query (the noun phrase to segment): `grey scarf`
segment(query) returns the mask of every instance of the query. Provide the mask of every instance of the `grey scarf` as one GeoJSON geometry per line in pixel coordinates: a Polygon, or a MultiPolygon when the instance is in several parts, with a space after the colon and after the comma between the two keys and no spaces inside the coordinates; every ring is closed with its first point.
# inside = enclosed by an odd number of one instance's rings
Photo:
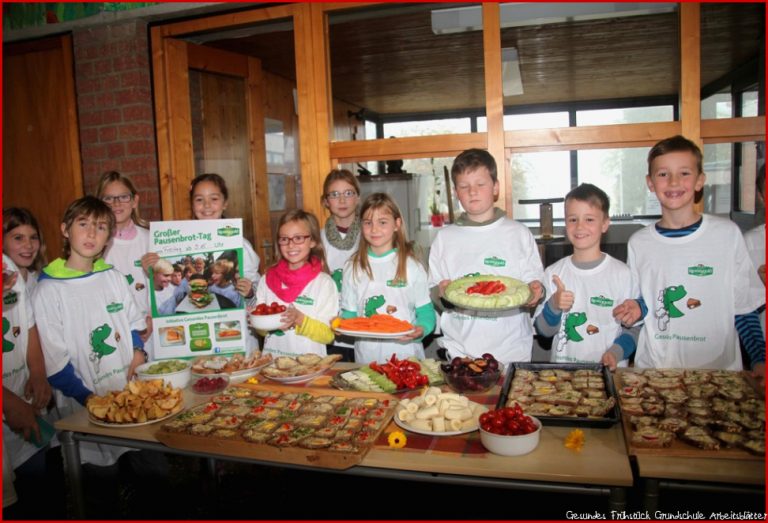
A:
{"type": "Polygon", "coordinates": [[[356,218],[349,227],[344,238],[342,237],[336,226],[335,222],[331,216],[326,222],[324,227],[327,239],[332,246],[341,251],[347,251],[356,247],[358,243],[358,239],[360,231],[360,223],[359,218],[356,218]]]}
{"type": "Polygon", "coordinates": [[[488,225],[506,216],[506,213],[502,209],[498,208],[494,208],[494,214],[492,218],[487,221],[480,223],[472,221],[468,216],[466,212],[463,212],[455,222],[458,226],[483,226],[488,225]]]}

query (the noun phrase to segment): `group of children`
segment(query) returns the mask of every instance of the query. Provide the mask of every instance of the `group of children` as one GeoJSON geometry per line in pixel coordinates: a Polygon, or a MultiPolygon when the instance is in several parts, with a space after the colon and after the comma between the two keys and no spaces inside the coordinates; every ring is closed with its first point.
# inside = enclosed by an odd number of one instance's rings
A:
{"type": "MultiPolygon", "coordinates": [[[[456,157],[450,174],[463,211],[455,224],[439,230],[431,246],[427,270],[409,239],[400,209],[389,195],[377,192],[360,201],[359,181],[347,170],[332,171],[324,181],[322,203],[331,215],[321,230],[317,217],[297,208],[280,218],[274,239],[276,262],[259,275],[259,259],[249,242],[244,241],[243,276],[227,280],[234,267],[214,264],[210,283],[246,305],[276,302],[287,306],[280,330],[264,333],[263,350],[276,355],[337,352],[360,363],[424,355],[422,340],[439,326],[438,343],[451,358],[492,353],[502,363],[531,360],[534,331],[553,339],[552,362],[602,362],[614,369],[634,356],[636,366],[742,369],[739,336],[757,376],[764,377],[765,343],[758,315],[764,304],[764,248],[760,274],[753,264],[738,228],[729,220],[697,213],[693,200],[704,184],[701,150],[680,135],[661,141],[650,150],[646,182],[661,204],[662,220],[635,233],[628,243],[628,265],[600,251],[600,239],[610,226],[608,196],[596,186],[582,183],[565,198],[565,229],[575,252],[544,270],[533,234],[494,205],[499,193],[496,163],[488,152],[472,148],[456,157]],[[527,283],[531,297],[523,307],[511,311],[480,313],[447,306],[438,319],[435,308],[451,280],[476,273],[509,276],[527,283]],[[352,340],[334,336],[332,319],[389,314],[416,326],[411,334],[392,340],[352,340]]],[[[62,416],[85,403],[89,395],[120,389],[152,352],[148,281],[151,267],[168,281],[176,270],[150,250],[148,233],[138,211],[139,196],[131,180],[113,171],[102,176],[96,196],[83,197],[69,206],[61,223],[65,254],[43,268],[39,229],[30,214],[13,208],[4,212],[4,272],[18,272],[18,279],[7,288],[26,294],[33,306],[17,302],[22,314],[4,315],[4,384],[17,398],[31,398],[29,406],[11,405],[3,428],[27,437],[35,429],[33,413],[47,402],[52,385],[62,416]],[[27,370],[10,379],[10,359],[23,353],[5,350],[10,331],[27,356],[12,364],[27,370]],[[24,281],[26,291],[13,286],[24,281]]],[[[194,178],[189,195],[195,220],[221,219],[227,207],[228,189],[219,174],[205,174],[194,178]]],[[[120,453],[83,445],[82,455],[88,462],[111,465],[120,453]]],[[[248,351],[259,347],[256,335],[249,336],[248,351]]]]}

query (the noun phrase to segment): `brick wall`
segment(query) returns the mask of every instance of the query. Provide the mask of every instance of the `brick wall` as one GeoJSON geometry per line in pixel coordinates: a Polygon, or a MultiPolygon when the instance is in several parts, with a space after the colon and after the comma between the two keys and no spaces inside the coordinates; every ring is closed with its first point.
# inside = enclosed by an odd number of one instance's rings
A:
{"type": "Polygon", "coordinates": [[[73,33],[76,86],[84,183],[85,192],[93,195],[100,175],[105,171],[116,170],[132,179],[140,194],[140,209],[142,217],[151,220],[161,219],[158,169],[154,127],[147,26],[145,21],[132,20],[126,22],[77,30],[73,33]]]}

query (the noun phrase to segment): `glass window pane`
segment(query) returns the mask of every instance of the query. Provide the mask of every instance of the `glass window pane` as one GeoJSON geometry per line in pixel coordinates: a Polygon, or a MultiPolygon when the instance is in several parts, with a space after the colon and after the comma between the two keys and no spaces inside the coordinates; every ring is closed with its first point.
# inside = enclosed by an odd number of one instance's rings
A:
{"type": "Polygon", "coordinates": [[[648,191],[645,179],[647,172],[647,148],[623,148],[619,149],[585,150],[577,152],[579,179],[579,183],[590,183],[597,186],[607,193],[610,199],[610,216],[659,215],[658,200],[648,191]]]}
{"type": "Polygon", "coordinates": [[[745,142],[740,145],[739,194],[738,211],[754,213],[756,205],[756,185],[757,163],[757,144],[754,142],[745,142]]]}
{"type": "Polygon", "coordinates": [[[758,116],[758,94],[756,90],[746,91],[742,93],[741,108],[741,116],[746,117],[751,117],[758,116]]]}
{"type": "MultiPolygon", "coordinates": [[[[505,115],[503,119],[505,130],[517,130],[569,127],[569,117],[567,112],[562,112],[534,113],[525,114],[505,115]]],[[[487,118],[483,116],[477,119],[478,132],[487,132],[487,118]]]]}
{"type": "Polygon", "coordinates": [[[405,137],[467,133],[471,132],[470,122],[470,118],[456,118],[452,119],[429,120],[389,123],[384,123],[383,128],[385,137],[405,137]]]}
{"type": "Polygon", "coordinates": [[[514,73],[518,67],[522,85],[514,85],[514,74],[503,74],[505,108],[539,104],[568,103],[576,100],[583,101],[634,99],[659,96],[676,96],[679,91],[679,27],[676,3],[655,4],[629,12],[628,8],[616,3],[532,3],[506,3],[501,5],[501,48],[507,51],[507,70],[514,73]]]}
{"type": "MultiPolygon", "coordinates": [[[[530,219],[539,220],[539,204],[518,204],[519,200],[554,198],[563,197],[570,189],[570,153],[566,151],[553,152],[521,153],[511,155],[512,192],[513,200],[513,217],[518,220],[530,219]]],[[[563,219],[564,213],[562,204],[553,204],[553,217],[563,219]]]]}
{"type": "MultiPolygon", "coordinates": [[[[485,107],[483,43],[481,25],[471,24],[471,28],[452,27],[435,23],[433,12],[444,10],[445,4],[398,4],[373,5],[357,8],[334,11],[328,14],[329,34],[329,49],[335,140],[350,140],[343,131],[349,124],[347,115],[362,110],[363,118],[376,122],[386,121],[388,116],[443,114],[485,107]]],[[[482,19],[481,6],[477,4],[461,4],[462,18],[482,19]]],[[[434,129],[440,134],[456,132],[450,127],[434,129]]],[[[375,138],[366,131],[365,139],[375,138]]],[[[359,133],[357,139],[364,139],[359,133]]]]}
{"type": "Polygon", "coordinates": [[[704,188],[704,212],[712,214],[719,214],[728,216],[731,210],[732,148],[732,144],[705,144],[703,150],[704,159],[703,164],[703,169],[706,176],[706,182],[704,188]]]}
{"type": "Polygon", "coordinates": [[[673,106],[656,106],[625,108],[620,108],[589,110],[581,110],[576,112],[576,118],[577,126],[604,125],[654,122],[667,121],[674,121],[674,115],[673,106]]]}
{"type": "Polygon", "coordinates": [[[704,119],[733,118],[732,99],[730,92],[724,92],[722,93],[718,93],[702,100],[701,105],[701,118],[704,119]]]}

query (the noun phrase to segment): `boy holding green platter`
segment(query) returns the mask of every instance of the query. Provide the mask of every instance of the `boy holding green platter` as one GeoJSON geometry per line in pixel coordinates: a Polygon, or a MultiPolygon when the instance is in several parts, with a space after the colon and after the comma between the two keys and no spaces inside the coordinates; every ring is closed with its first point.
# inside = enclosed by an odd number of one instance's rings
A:
{"type": "Polygon", "coordinates": [[[628,356],[635,351],[640,325],[625,329],[613,316],[613,309],[626,300],[638,296],[639,289],[627,265],[600,250],[601,237],[609,228],[609,199],[605,192],[591,184],[581,184],[565,196],[565,216],[566,234],[574,249],[573,254],[558,261],[545,270],[545,280],[550,287],[551,297],[537,309],[534,325],[538,334],[547,337],[553,337],[551,362],[601,362],[613,369],[617,366],[626,366],[628,356]]]}
{"type": "Polygon", "coordinates": [[[488,313],[460,307],[444,311],[439,322],[444,336],[437,343],[447,350],[450,358],[467,356],[477,358],[490,351],[504,366],[512,361],[526,362],[531,360],[533,330],[528,309],[513,306],[535,307],[544,296],[543,268],[535,241],[527,227],[506,217],[504,211],[494,206],[499,190],[496,162],[488,152],[480,149],[469,149],[457,156],[452,167],[451,174],[456,193],[464,211],[454,224],[439,231],[432,244],[429,259],[429,284],[441,297],[445,297],[446,289],[453,280],[463,279],[457,285],[464,290],[463,295],[483,294],[478,307],[476,300],[464,306],[473,309],[488,309],[488,313]],[[486,276],[494,276],[491,281],[499,280],[503,285],[494,287],[482,282],[486,276]],[[506,278],[513,278],[524,283],[523,292],[519,292],[520,283],[506,278]],[[464,277],[478,277],[473,280],[463,280],[464,277]],[[471,287],[474,292],[466,294],[471,287]],[[506,294],[508,299],[499,297],[506,294]]]}

